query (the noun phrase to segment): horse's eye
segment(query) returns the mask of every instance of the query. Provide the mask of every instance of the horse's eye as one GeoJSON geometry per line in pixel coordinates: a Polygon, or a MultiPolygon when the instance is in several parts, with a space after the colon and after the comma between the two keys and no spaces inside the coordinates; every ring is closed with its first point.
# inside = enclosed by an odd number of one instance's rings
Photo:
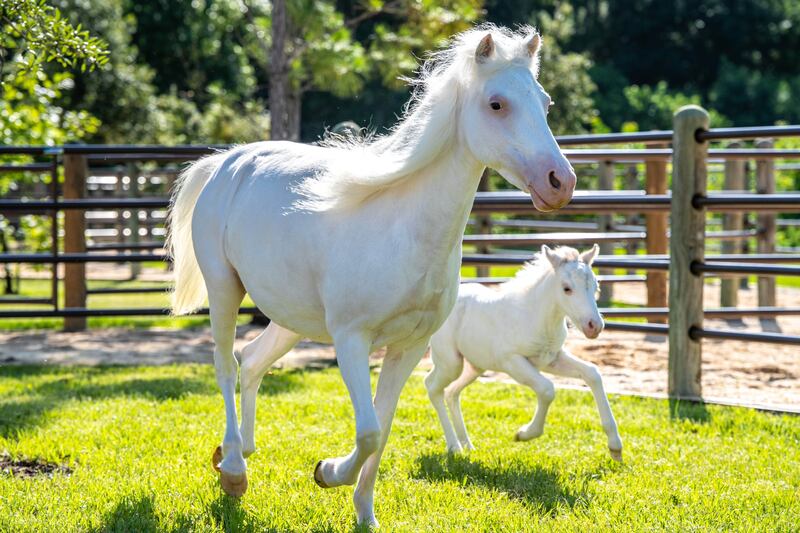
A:
{"type": "Polygon", "coordinates": [[[565,294],[569,295],[572,294],[572,289],[569,287],[564,287],[563,289],[565,294]]]}
{"type": "Polygon", "coordinates": [[[496,101],[492,101],[490,104],[491,109],[497,111],[501,110],[503,106],[502,105],[500,102],[496,101]]]}

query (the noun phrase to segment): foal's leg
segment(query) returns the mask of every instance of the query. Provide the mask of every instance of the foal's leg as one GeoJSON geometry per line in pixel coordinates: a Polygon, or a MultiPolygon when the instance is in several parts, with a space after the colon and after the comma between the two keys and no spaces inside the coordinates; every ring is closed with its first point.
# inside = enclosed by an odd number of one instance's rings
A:
{"type": "Polygon", "coordinates": [[[615,420],[605,393],[601,375],[596,365],[582,361],[565,350],[561,350],[556,361],[544,370],[557,375],[582,379],[590,387],[597,405],[603,429],[608,439],[608,445],[612,458],[618,461],[622,461],[622,443],[615,420]]]}
{"type": "Polygon", "coordinates": [[[247,488],[246,465],[242,452],[242,439],[238,429],[235,399],[235,392],[238,375],[238,364],[233,352],[233,346],[236,330],[236,320],[239,306],[244,296],[244,290],[235,273],[231,271],[227,277],[220,275],[206,278],[209,297],[209,307],[212,333],[215,344],[214,359],[217,381],[222,393],[225,405],[226,429],[221,448],[214,453],[213,462],[220,472],[220,482],[224,491],[231,496],[242,496],[247,488]]]}
{"type": "Polygon", "coordinates": [[[254,431],[257,393],[263,377],[272,364],[294,347],[300,339],[300,335],[271,322],[263,332],[244,347],[241,352],[240,386],[241,390],[241,422],[240,431],[243,441],[243,454],[245,458],[252,454],[255,450],[254,431]]]}
{"type": "Polygon", "coordinates": [[[314,472],[314,478],[318,485],[325,488],[354,484],[361,468],[368,457],[379,448],[381,436],[381,430],[372,401],[370,380],[369,357],[371,342],[361,334],[348,334],[335,337],[334,341],[340,373],[348,389],[355,413],[356,423],[356,448],[346,456],[322,460],[317,465],[314,472]]]}
{"type": "Polygon", "coordinates": [[[374,403],[381,429],[381,440],[377,451],[368,458],[362,469],[354,495],[354,501],[359,524],[379,525],[374,515],[373,500],[375,482],[382,454],[386,444],[400,393],[411,373],[423,356],[427,347],[427,342],[399,353],[389,349],[383,363],[376,391],[374,403]]]}
{"type": "Polygon", "coordinates": [[[444,389],[460,375],[463,367],[463,358],[454,347],[438,347],[435,351],[432,345],[431,350],[431,357],[435,365],[424,379],[429,398],[436,411],[444,432],[448,451],[453,452],[460,452],[462,448],[451,422],[448,416],[444,398],[444,389]]]}
{"type": "Polygon", "coordinates": [[[455,426],[455,430],[461,445],[464,450],[474,450],[474,447],[469,438],[461,409],[460,395],[464,388],[476,380],[482,374],[481,370],[475,368],[469,361],[465,360],[461,375],[449,386],[445,389],[445,397],[455,426]]]}
{"type": "Polygon", "coordinates": [[[555,396],[555,389],[553,383],[541,374],[537,368],[525,357],[518,355],[513,355],[505,361],[503,368],[514,380],[533,389],[536,393],[537,399],[537,409],[531,422],[521,427],[516,434],[516,439],[522,441],[534,439],[542,435],[547,412],[555,396]]]}

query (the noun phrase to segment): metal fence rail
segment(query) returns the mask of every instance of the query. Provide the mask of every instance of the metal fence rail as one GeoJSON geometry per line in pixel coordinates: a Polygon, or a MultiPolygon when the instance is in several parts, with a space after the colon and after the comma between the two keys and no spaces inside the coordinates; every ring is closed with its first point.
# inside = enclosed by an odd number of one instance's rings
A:
{"type": "MultiPolygon", "coordinates": [[[[625,224],[547,220],[526,221],[516,220],[496,221],[496,225],[529,230],[569,230],[574,233],[537,233],[496,235],[486,231],[464,237],[464,244],[475,246],[479,253],[464,254],[463,264],[484,268],[490,265],[518,265],[532,258],[531,253],[487,253],[490,247],[536,246],[549,243],[632,242],[645,240],[649,254],[620,256],[603,253],[595,261],[605,284],[648,281],[648,303],[651,290],[665,284],[667,270],[674,288],[669,302],[645,308],[603,308],[608,319],[634,317],[661,320],[669,316],[671,324],[608,322],[607,329],[670,336],[670,395],[680,397],[700,397],[699,338],[798,344],[798,336],[703,329],[703,318],[777,317],[800,314],[800,309],[763,305],[747,308],[702,309],[702,277],[757,274],[762,279],[779,275],[800,275],[800,255],[774,252],[774,245],[755,254],[727,253],[706,256],[704,250],[706,238],[729,242],[757,238],[761,247],[764,231],[760,217],[758,229],[725,226],[718,231],[707,231],[706,211],[726,213],[757,212],[776,227],[796,224],[794,220],[775,221],[774,212],[800,212],[800,194],[760,190],[760,195],[743,192],[707,193],[705,179],[709,160],[731,162],[756,160],[762,170],[777,159],[800,160],[800,149],[776,149],[758,142],[755,149],[733,145],[709,149],[709,141],[800,136],[800,125],[767,127],[708,129],[702,113],[695,107],[677,114],[674,131],[562,136],[557,139],[562,146],[584,146],[638,144],[636,149],[597,148],[564,150],[568,158],[576,163],[597,163],[599,175],[608,177],[612,162],[645,163],[648,193],[580,192],[558,214],[644,214],[647,224],[628,218],[625,224]],[[671,161],[673,192],[666,191],[667,163],[671,161]],[[669,212],[675,222],[668,235],[666,217],[669,212]],[[615,275],[608,269],[626,269],[627,275],[615,275]],[[634,271],[647,271],[646,277],[634,271]]],[[[87,168],[142,162],[181,163],[228,148],[224,146],[67,145],[58,147],[26,146],[0,146],[0,155],[30,155],[35,161],[0,164],[0,172],[35,172],[51,175],[50,199],[20,200],[0,199],[0,214],[42,214],[53,219],[52,251],[44,253],[1,253],[0,264],[21,263],[52,265],[51,298],[1,298],[0,303],[50,304],[53,309],[0,311],[0,318],[62,317],[76,326],[87,317],[166,315],[168,310],[157,308],[94,309],[86,306],[87,295],[153,293],[165,290],[161,287],[86,287],[84,265],[89,262],[161,262],[169,260],[158,237],[147,242],[85,244],[84,213],[88,211],[139,210],[165,210],[170,201],[162,197],[118,198],[83,198],[87,168]],[[67,289],[66,307],[59,308],[57,267],[63,264],[66,271],[64,283],[67,289]],[[65,214],[64,250],[59,249],[58,215],[65,214]],[[64,195],[58,190],[59,162],[63,162],[64,195]]],[[[520,192],[479,192],[472,207],[476,218],[496,213],[537,214],[528,195],[520,192]]],[[[495,283],[505,278],[478,277],[473,281],[495,283]]],[[[241,313],[256,313],[254,308],[242,308],[241,313]]],[[[166,171],[174,177],[176,169],[166,171]]]]}

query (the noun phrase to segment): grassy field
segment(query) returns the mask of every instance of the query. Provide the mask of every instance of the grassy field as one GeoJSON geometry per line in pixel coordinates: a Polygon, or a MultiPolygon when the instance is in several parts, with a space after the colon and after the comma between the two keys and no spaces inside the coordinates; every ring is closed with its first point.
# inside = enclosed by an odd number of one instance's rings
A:
{"type": "MultiPolygon", "coordinates": [[[[513,442],[514,431],[529,418],[535,396],[519,387],[495,383],[477,384],[464,393],[465,413],[477,450],[464,457],[443,455],[444,441],[419,376],[414,376],[404,392],[391,439],[381,467],[376,496],[376,511],[385,531],[579,531],[602,530],[629,531],[790,531],[800,523],[800,419],[731,408],[672,405],[662,401],[622,397],[611,398],[625,444],[625,464],[610,461],[590,395],[574,391],[559,391],[543,438],[529,443],[513,442]]],[[[0,367],[0,457],[49,461],[68,466],[72,472],[25,478],[0,472],[0,531],[348,531],[354,528],[350,488],[323,490],[314,485],[311,472],[318,459],[349,451],[353,438],[353,419],[347,393],[335,369],[313,372],[277,372],[265,378],[259,399],[258,451],[249,459],[251,490],[238,502],[222,495],[208,461],[223,429],[222,406],[211,367],[186,365],[149,368],[74,368],[0,367]]]]}

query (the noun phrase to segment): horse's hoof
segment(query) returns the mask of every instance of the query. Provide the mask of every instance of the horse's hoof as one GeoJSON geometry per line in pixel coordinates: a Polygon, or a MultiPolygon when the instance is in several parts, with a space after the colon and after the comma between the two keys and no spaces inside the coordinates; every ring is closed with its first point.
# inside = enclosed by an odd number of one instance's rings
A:
{"type": "Polygon", "coordinates": [[[329,484],[326,484],[322,476],[321,469],[322,465],[324,461],[320,460],[317,464],[314,470],[314,474],[313,476],[316,483],[319,487],[324,488],[330,488],[329,484]]]}
{"type": "Polygon", "coordinates": [[[224,492],[229,496],[239,498],[244,495],[248,487],[246,472],[241,474],[229,474],[220,470],[220,484],[224,492]]]}
{"type": "Polygon", "coordinates": [[[610,454],[613,460],[614,460],[618,462],[623,462],[622,457],[622,449],[615,450],[610,448],[609,448],[610,454]]]}
{"type": "Polygon", "coordinates": [[[213,469],[217,471],[217,472],[221,472],[219,465],[223,458],[222,450],[221,446],[217,446],[212,455],[211,461],[213,469]]]}

